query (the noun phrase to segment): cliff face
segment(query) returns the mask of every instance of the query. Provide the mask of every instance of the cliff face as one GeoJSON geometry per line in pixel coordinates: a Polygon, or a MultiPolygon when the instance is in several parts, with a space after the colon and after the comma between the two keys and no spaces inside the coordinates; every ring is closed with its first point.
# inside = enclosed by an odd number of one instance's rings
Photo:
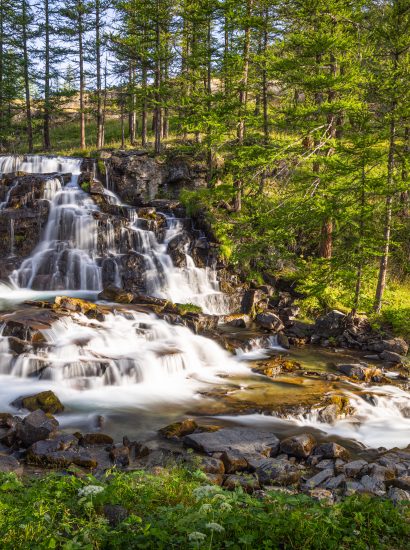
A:
{"type": "Polygon", "coordinates": [[[100,155],[104,162],[109,184],[116,193],[126,202],[136,206],[159,197],[178,198],[179,193],[182,188],[194,189],[206,186],[206,168],[203,163],[184,156],[171,157],[164,160],[152,157],[145,152],[146,151],[105,151],[100,155]]]}

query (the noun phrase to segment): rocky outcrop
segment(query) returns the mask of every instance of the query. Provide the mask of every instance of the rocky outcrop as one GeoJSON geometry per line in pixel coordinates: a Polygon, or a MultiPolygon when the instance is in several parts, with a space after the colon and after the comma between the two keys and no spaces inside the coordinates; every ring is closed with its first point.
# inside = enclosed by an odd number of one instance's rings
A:
{"type": "Polygon", "coordinates": [[[137,205],[152,200],[163,194],[177,198],[182,188],[189,188],[193,189],[206,186],[206,167],[204,163],[185,156],[171,156],[165,160],[154,157],[145,150],[121,151],[105,151],[101,154],[101,158],[104,162],[111,186],[126,203],[137,205]]]}

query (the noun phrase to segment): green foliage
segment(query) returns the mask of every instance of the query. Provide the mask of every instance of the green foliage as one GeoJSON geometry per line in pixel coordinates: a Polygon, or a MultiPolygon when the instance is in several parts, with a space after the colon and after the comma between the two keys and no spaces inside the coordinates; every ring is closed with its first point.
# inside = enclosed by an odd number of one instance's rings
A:
{"type": "Polygon", "coordinates": [[[176,305],[180,314],[184,315],[188,313],[202,313],[202,309],[201,307],[191,303],[180,304],[178,303],[174,305],[176,305]]]}
{"type": "Polygon", "coordinates": [[[90,185],[91,185],[89,181],[85,181],[81,183],[81,188],[87,193],[89,193],[90,189],[90,185]]]}
{"type": "Polygon", "coordinates": [[[108,472],[104,479],[98,480],[92,476],[48,475],[42,478],[30,478],[23,483],[11,474],[0,474],[0,525],[1,547],[7,550],[25,550],[58,548],[67,549],[106,549],[225,548],[297,548],[330,550],[355,548],[359,550],[376,549],[407,548],[410,532],[410,507],[403,505],[394,507],[390,502],[363,496],[350,498],[333,506],[319,503],[304,495],[294,496],[270,492],[263,499],[252,497],[239,490],[228,492],[214,485],[205,485],[206,479],[202,472],[169,467],[154,475],[139,471],[128,473],[108,472]],[[121,505],[127,512],[127,516],[111,527],[104,514],[104,505],[121,505]]]}

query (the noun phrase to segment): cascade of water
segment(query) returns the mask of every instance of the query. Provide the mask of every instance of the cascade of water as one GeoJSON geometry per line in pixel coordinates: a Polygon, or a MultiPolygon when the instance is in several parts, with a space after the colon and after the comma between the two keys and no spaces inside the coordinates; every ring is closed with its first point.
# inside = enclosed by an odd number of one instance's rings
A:
{"type": "Polygon", "coordinates": [[[201,381],[216,381],[217,374],[227,372],[247,372],[224,350],[212,341],[196,335],[184,326],[174,326],[144,313],[127,311],[107,315],[104,321],[91,320],[82,315],[61,318],[53,324],[51,329],[41,330],[46,343],[40,348],[34,348],[15,357],[9,351],[6,337],[0,335],[0,373],[20,378],[26,378],[36,376],[38,380],[58,383],[59,389],[64,387],[79,390],[91,390],[114,385],[126,386],[138,384],[169,395],[169,386],[175,393],[176,398],[181,391],[180,383],[188,377],[201,381]]]}
{"type": "Polygon", "coordinates": [[[4,210],[8,205],[12,191],[16,188],[19,183],[18,179],[16,179],[9,188],[6,195],[5,200],[2,202],[0,202],[0,210],[4,210]]]}

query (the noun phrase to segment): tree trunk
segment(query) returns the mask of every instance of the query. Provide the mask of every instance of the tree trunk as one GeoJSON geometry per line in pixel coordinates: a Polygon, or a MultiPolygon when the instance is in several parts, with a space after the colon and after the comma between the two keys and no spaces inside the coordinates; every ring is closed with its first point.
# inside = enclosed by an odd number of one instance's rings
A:
{"type": "Polygon", "coordinates": [[[101,59],[101,11],[100,0],[95,0],[96,31],[96,65],[97,103],[97,140],[96,144],[98,150],[103,147],[103,122],[102,89],[101,59]]]}
{"type": "Polygon", "coordinates": [[[145,59],[142,62],[142,91],[143,95],[142,102],[141,125],[141,144],[144,149],[147,145],[147,69],[145,59]]]}
{"type": "Polygon", "coordinates": [[[156,56],[155,63],[155,98],[156,102],[155,109],[155,153],[159,154],[161,151],[162,116],[161,101],[161,93],[160,89],[161,85],[161,60],[160,56],[161,48],[161,40],[160,17],[160,2],[157,0],[156,6],[157,10],[156,17],[155,34],[156,38],[155,49],[156,56]]]}
{"type": "Polygon", "coordinates": [[[268,26],[269,16],[268,9],[265,7],[264,14],[263,44],[263,53],[264,57],[263,61],[262,80],[262,93],[263,115],[263,120],[264,142],[266,146],[269,142],[269,130],[268,107],[268,92],[267,69],[267,62],[266,58],[268,45],[268,26]]]}
{"type": "Polygon", "coordinates": [[[78,34],[79,60],[80,78],[80,87],[79,91],[80,107],[80,145],[81,149],[86,149],[85,126],[85,85],[84,62],[84,46],[83,42],[84,38],[83,34],[84,30],[83,25],[83,4],[82,0],[77,3],[78,30],[77,28],[78,34]]]}
{"type": "Polygon", "coordinates": [[[243,53],[243,72],[240,84],[239,97],[239,119],[237,133],[238,143],[243,144],[245,133],[245,119],[247,102],[248,90],[249,62],[251,33],[250,24],[250,20],[253,4],[253,0],[247,0],[247,15],[245,29],[243,53]]]}
{"type": "Polygon", "coordinates": [[[25,98],[26,119],[27,129],[27,136],[28,152],[32,154],[33,148],[33,139],[32,124],[31,103],[30,91],[29,68],[28,43],[28,23],[27,0],[23,0],[22,5],[22,28],[23,50],[23,64],[24,76],[25,98]]]}
{"type": "Polygon", "coordinates": [[[43,146],[46,151],[50,150],[51,146],[50,133],[50,120],[51,116],[50,95],[50,35],[49,12],[49,0],[44,0],[45,26],[45,60],[44,83],[44,103],[43,126],[43,146]]]}
{"type": "Polygon", "coordinates": [[[393,199],[392,190],[394,177],[395,153],[396,125],[394,115],[395,106],[394,105],[390,124],[389,155],[388,156],[388,171],[387,182],[388,194],[386,199],[385,216],[383,242],[382,255],[380,261],[379,273],[374,306],[374,310],[376,313],[380,313],[382,306],[383,297],[386,284],[388,265],[388,261],[390,249],[391,234],[392,212],[393,199]]]}

